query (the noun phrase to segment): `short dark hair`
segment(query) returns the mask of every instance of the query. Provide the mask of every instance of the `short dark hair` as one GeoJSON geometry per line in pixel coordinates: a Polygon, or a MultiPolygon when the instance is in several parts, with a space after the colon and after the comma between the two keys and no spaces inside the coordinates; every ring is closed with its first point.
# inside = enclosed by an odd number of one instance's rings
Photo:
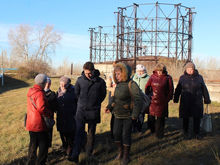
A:
{"type": "Polygon", "coordinates": [[[91,71],[95,69],[94,66],[95,65],[91,62],[87,62],[83,65],[83,69],[90,70],[91,71]]]}

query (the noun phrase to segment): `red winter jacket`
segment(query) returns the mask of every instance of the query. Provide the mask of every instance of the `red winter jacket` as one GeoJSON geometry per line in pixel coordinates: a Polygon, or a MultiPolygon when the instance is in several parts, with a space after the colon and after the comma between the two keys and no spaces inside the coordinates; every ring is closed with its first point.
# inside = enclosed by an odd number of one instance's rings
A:
{"type": "Polygon", "coordinates": [[[30,88],[27,94],[27,112],[26,129],[29,131],[35,132],[39,132],[48,131],[48,130],[43,119],[42,119],[41,115],[50,116],[50,111],[46,108],[46,104],[47,104],[45,95],[44,90],[40,86],[35,84],[32,88],[30,88]],[[33,105],[31,100],[30,97],[31,97],[37,108],[37,110],[33,105]]]}
{"type": "Polygon", "coordinates": [[[149,109],[149,111],[150,115],[160,117],[168,117],[168,102],[172,99],[173,95],[173,90],[174,90],[172,77],[168,75],[165,73],[160,76],[155,72],[153,72],[146,85],[145,89],[145,93],[149,95],[151,95],[151,103],[149,109]]]}

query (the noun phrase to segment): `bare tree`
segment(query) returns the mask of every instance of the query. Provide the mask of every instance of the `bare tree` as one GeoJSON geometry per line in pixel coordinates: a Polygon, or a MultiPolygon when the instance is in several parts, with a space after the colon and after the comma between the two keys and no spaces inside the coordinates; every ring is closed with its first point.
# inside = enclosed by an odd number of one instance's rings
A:
{"type": "Polygon", "coordinates": [[[51,25],[47,25],[44,27],[34,27],[27,25],[20,25],[15,29],[11,29],[8,35],[10,45],[11,45],[12,50],[11,52],[13,57],[23,63],[25,62],[26,63],[30,61],[37,60],[38,60],[46,62],[51,59],[50,58],[55,52],[56,47],[61,39],[61,34],[55,31],[53,26],[51,25]]]}

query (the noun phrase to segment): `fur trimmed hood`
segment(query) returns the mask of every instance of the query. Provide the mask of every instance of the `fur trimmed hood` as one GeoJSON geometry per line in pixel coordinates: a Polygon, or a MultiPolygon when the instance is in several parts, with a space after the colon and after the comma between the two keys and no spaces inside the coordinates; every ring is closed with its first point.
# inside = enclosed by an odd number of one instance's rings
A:
{"type": "MultiPolygon", "coordinates": [[[[115,68],[117,67],[121,68],[122,72],[122,82],[125,82],[130,80],[131,72],[131,67],[127,65],[124,63],[120,63],[122,62],[115,64],[114,67],[115,68]]],[[[115,74],[115,70],[114,68],[113,75],[113,78],[115,83],[118,84],[119,83],[116,78],[115,74]]]]}

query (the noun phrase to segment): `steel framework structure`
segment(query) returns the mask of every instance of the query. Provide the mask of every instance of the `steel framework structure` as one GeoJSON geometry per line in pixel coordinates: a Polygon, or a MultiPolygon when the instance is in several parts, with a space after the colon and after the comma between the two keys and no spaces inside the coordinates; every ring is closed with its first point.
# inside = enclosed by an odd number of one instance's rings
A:
{"type": "Polygon", "coordinates": [[[186,7],[181,4],[174,4],[160,3],[156,3],[134,4],[125,8],[119,7],[117,12],[115,12],[117,19],[117,26],[105,27],[100,26],[96,28],[90,28],[90,60],[95,63],[103,63],[115,61],[120,61],[128,59],[133,60],[136,66],[136,60],[139,60],[141,56],[149,56],[156,61],[158,57],[163,56],[170,58],[181,60],[191,60],[192,56],[191,49],[192,51],[192,37],[193,39],[192,31],[193,13],[194,15],[193,8],[186,7]]]}

